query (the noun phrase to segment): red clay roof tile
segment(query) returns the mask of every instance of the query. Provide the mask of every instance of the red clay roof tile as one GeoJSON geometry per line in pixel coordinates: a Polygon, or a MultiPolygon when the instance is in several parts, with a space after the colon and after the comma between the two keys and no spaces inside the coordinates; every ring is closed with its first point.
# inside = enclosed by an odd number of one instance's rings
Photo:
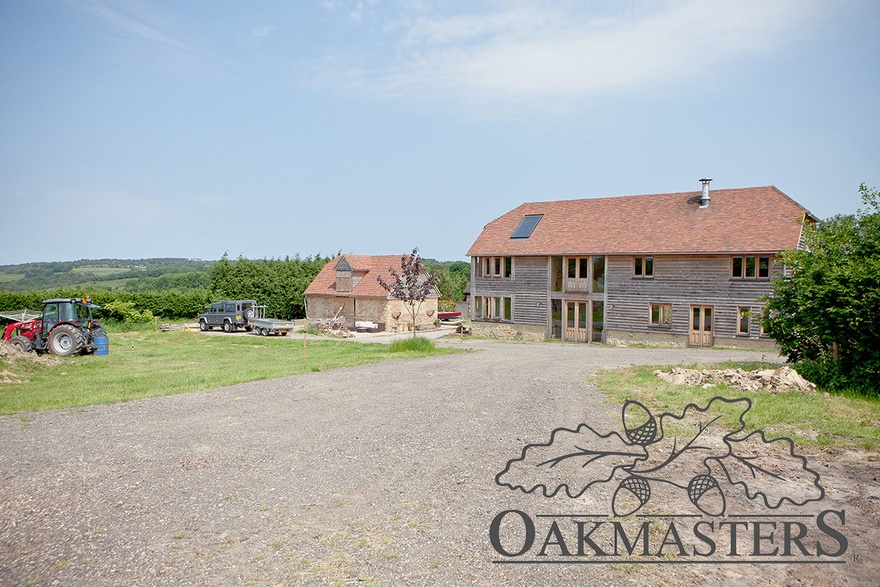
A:
{"type": "Polygon", "coordinates": [[[503,255],[565,255],[663,253],[667,254],[702,253],[775,252],[798,246],[803,218],[814,219],[810,212],[773,186],[748,188],[710,190],[711,203],[705,208],[699,208],[700,191],[693,192],[525,203],[488,224],[467,252],[468,256],[503,255]],[[528,239],[509,238],[526,214],[544,214],[528,239]]]}
{"type": "Polygon", "coordinates": [[[304,295],[336,295],[350,297],[361,297],[388,298],[388,292],[377,282],[377,277],[381,276],[387,283],[393,280],[389,269],[393,268],[399,272],[402,255],[388,255],[376,256],[347,254],[339,256],[328,262],[305,290],[304,295]],[[336,266],[343,256],[353,268],[354,273],[363,275],[350,292],[336,292],[336,266]]]}

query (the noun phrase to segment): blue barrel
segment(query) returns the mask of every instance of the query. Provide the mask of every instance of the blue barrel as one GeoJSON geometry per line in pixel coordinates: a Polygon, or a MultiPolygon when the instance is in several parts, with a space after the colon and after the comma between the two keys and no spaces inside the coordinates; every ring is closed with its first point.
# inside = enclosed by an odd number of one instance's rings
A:
{"type": "Polygon", "coordinates": [[[98,337],[94,338],[94,342],[97,347],[95,354],[97,356],[107,356],[109,353],[109,338],[105,336],[106,337],[98,337]]]}

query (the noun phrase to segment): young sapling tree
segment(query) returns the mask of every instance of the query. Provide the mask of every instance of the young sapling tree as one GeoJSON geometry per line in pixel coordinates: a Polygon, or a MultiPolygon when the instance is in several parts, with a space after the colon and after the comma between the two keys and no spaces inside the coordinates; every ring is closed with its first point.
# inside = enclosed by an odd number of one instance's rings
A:
{"type": "Polygon", "coordinates": [[[438,275],[428,273],[425,269],[417,248],[413,248],[411,255],[402,255],[399,272],[392,267],[388,269],[393,280],[387,282],[379,275],[378,280],[379,284],[389,293],[391,298],[402,301],[412,320],[414,338],[416,334],[416,319],[422,306],[427,298],[436,293],[438,284],[440,279],[438,275]]]}

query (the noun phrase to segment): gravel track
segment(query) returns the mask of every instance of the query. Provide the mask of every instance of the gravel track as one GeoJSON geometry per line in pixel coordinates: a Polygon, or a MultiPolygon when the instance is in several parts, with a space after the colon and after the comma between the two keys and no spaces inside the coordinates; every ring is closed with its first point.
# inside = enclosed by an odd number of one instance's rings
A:
{"type": "MultiPolygon", "coordinates": [[[[456,344],[478,352],[358,366],[186,394],[78,409],[0,417],[0,585],[509,585],[787,584],[793,571],[782,565],[710,569],[703,565],[628,568],[624,565],[500,565],[487,537],[494,515],[508,509],[536,510],[551,500],[504,489],[494,484],[494,476],[530,442],[545,442],[551,429],[588,422],[598,429],[618,430],[620,406],[608,404],[587,380],[598,368],[642,364],[684,364],[760,359],[760,353],[722,350],[612,348],[562,344],[515,344],[475,340],[456,344]]],[[[856,581],[869,566],[846,565],[856,581]]],[[[814,576],[803,570],[805,585],[814,576]]]]}

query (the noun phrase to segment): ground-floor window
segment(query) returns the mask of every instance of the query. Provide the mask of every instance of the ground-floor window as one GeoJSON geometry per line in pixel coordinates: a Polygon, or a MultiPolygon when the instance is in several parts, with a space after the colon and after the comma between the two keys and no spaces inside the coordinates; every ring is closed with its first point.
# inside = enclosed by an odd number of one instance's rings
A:
{"type": "Polygon", "coordinates": [[[500,296],[482,296],[475,299],[475,318],[479,319],[512,321],[512,298],[500,296]]]}
{"type": "Polygon", "coordinates": [[[671,314],[672,304],[650,304],[649,321],[649,325],[656,327],[671,327],[671,314]]]}
{"type": "Polygon", "coordinates": [[[737,335],[747,335],[750,333],[751,311],[750,307],[738,307],[737,312],[738,319],[737,322],[737,335]]]}
{"type": "Polygon", "coordinates": [[[550,338],[554,339],[561,340],[563,335],[563,321],[562,300],[554,299],[551,302],[551,314],[550,318],[551,322],[551,327],[550,338]]]}

